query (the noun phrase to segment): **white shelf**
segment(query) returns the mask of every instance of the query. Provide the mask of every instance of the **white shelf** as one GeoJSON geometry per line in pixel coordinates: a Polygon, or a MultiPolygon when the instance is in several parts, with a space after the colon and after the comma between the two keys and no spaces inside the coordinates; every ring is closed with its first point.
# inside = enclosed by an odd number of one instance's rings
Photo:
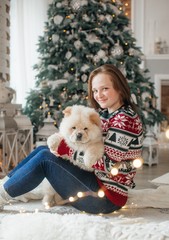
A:
{"type": "Polygon", "coordinates": [[[145,59],[152,60],[169,60],[169,54],[151,54],[153,55],[148,55],[146,56],[145,54],[145,59]]]}

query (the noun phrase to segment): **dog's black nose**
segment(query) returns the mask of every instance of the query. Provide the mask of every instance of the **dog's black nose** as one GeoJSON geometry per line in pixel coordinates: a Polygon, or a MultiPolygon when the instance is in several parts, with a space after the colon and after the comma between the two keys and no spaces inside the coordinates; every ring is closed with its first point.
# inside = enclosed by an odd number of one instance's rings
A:
{"type": "Polygon", "coordinates": [[[76,136],[77,141],[80,141],[82,138],[82,133],[78,133],[76,136]]]}

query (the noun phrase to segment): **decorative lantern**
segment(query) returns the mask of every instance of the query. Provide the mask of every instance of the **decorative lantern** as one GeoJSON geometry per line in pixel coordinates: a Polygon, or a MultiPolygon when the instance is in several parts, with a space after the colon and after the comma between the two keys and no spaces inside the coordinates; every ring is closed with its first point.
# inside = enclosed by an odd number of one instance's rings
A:
{"type": "Polygon", "coordinates": [[[29,118],[25,115],[23,115],[21,110],[19,108],[17,111],[16,109],[16,114],[14,118],[15,122],[16,121],[18,129],[17,144],[18,158],[18,162],[19,162],[27,156],[33,149],[33,127],[29,118]]]}
{"type": "Polygon", "coordinates": [[[147,131],[146,136],[143,142],[143,145],[142,156],[144,160],[144,164],[146,164],[150,166],[152,166],[154,164],[158,164],[159,150],[159,148],[157,140],[154,133],[150,130],[148,130],[148,133],[147,131]]]}
{"type": "Polygon", "coordinates": [[[48,114],[48,116],[44,121],[44,125],[36,134],[36,147],[42,145],[46,145],[47,143],[47,138],[51,135],[58,131],[58,129],[54,126],[54,122],[56,122],[52,119],[50,114],[48,114]]]}
{"type": "Polygon", "coordinates": [[[5,110],[1,110],[0,113],[0,168],[2,171],[2,173],[6,175],[8,171],[12,168],[17,165],[18,161],[17,152],[17,125],[15,121],[12,117],[6,115],[6,114],[5,110]]]}

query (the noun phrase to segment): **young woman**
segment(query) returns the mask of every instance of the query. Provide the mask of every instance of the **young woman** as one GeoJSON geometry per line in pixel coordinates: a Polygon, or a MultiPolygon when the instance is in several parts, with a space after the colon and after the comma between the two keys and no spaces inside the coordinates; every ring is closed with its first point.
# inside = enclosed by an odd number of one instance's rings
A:
{"type": "Polygon", "coordinates": [[[5,183],[0,186],[0,206],[3,206],[8,201],[13,198],[21,195],[32,190],[40,184],[42,180],[46,177],[56,191],[60,194],[63,199],[67,199],[71,196],[76,196],[78,192],[97,192],[102,189],[105,195],[101,198],[93,195],[85,196],[69,204],[80,210],[95,214],[102,213],[110,213],[121,208],[126,203],[128,195],[128,188],[133,188],[135,184],[133,180],[136,172],[132,164],[134,159],[141,157],[141,153],[143,137],[142,125],[131,98],[129,87],[126,79],[118,69],[112,65],[106,64],[94,70],[89,76],[88,89],[90,105],[99,111],[102,123],[105,151],[102,159],[98,159],[97,163],[93,166],[94,172],[88,172],[75,166],[68,161],[64,161],[50,152],[48,148],[44,146],[38,147],[15,168],[8,175],[9,179],[5,183]],[[119,167],[119,171],[117,175],[112,175],[111,170],[116,163],[121,163],[119,167]]]}

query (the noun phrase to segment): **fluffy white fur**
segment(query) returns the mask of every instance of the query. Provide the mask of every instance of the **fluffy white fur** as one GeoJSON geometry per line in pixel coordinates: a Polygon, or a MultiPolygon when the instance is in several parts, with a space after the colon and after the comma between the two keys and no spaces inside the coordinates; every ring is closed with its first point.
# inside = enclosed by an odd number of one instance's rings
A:
{"type": "Polygon", "coordinates": [[[102,137],[101,125],[100,118],[98,114],[94,109],[80,105],[75,105],[71,107],[67,107],[63,112],[64,116],[60,125],[59,132],[52,135],[48,138],[47,143],[52,152],[56,152],[57,155],[57,149],[62,139],[66,141],[67,145],[76,151],[80,152],[84,152],[83,159],[77,159],[77,161],[69,159],[74,164],[86,170],[93,171],[92,167],[96,162],[97,160],[101,158],[104,152],[104,147],[102,137]]]}
{"type": "MultiPolygon", "coordinates": [[[[59,132],[52,135],[48,138],[47,143],[49,147],[53,152],[57,151],[57,148],[61,140],[64,138],[67,144],[76,151],[84,151],[84,163],[72,161],[75,164],[82,168],[90,171],[92,170],[91,166],[100,158],[102,157],[104,151],[104,147],[102,137],[100,118],[97,112],[93,109],[79,105],[75,105],[71,107],[68,107],[63,111],[64,115],[60,125],[59,132]]],[[[16,198],[18,200],[25,202],[29,201],[31,199],[42,199],[42,202],[45,207],[49,205],[50,206],[56,205],[62,199],[51,186],[47,179],[44,179],[42,183],[36,188],[30,192],[16,198]]]]}
{"type": "Polygon", "coordinates": [[[43,204],[45,208],[51,207],[57,205],[57,203],[61,201],[62,198],[60,196],[53,188],[47,179],[45,178],[40,184],[40,185],[33,190],[25,194],[19,196],[15,198],[15,200],[24,202],[28,202],[30,200],[37,200],[42,199],[42,204],[43,204]]]}
{"type": "Polygon", "coordinates": [[[129,217],[126,217],[126,211],[120,212],[121,216],[114,214],[107,216],[95,216],[84,214],[70,214],[32,213],[6,215],[2,217],[2,221],[0,225],[0,235],[1,239],[6,240],[12,240],[10,239],[19,240],[55,240],[53,239],[62,240],[71,240],[69,239],[78,240],[97,240],[104,240],[102,239],[110,240],[114,239],[129,240],[133,239],[142,240],[142,239],[146,240],[169,239],[169,222],[166,216],[166,221],[159,218],[163,215],[157,211],[152,214],[152,211],[148,210],[140,212],[139,210],[132,212],[131,210],[127,212],[129,217]],[[147,212],[149,213],[149,218],[147,213],[147,212]]]}

